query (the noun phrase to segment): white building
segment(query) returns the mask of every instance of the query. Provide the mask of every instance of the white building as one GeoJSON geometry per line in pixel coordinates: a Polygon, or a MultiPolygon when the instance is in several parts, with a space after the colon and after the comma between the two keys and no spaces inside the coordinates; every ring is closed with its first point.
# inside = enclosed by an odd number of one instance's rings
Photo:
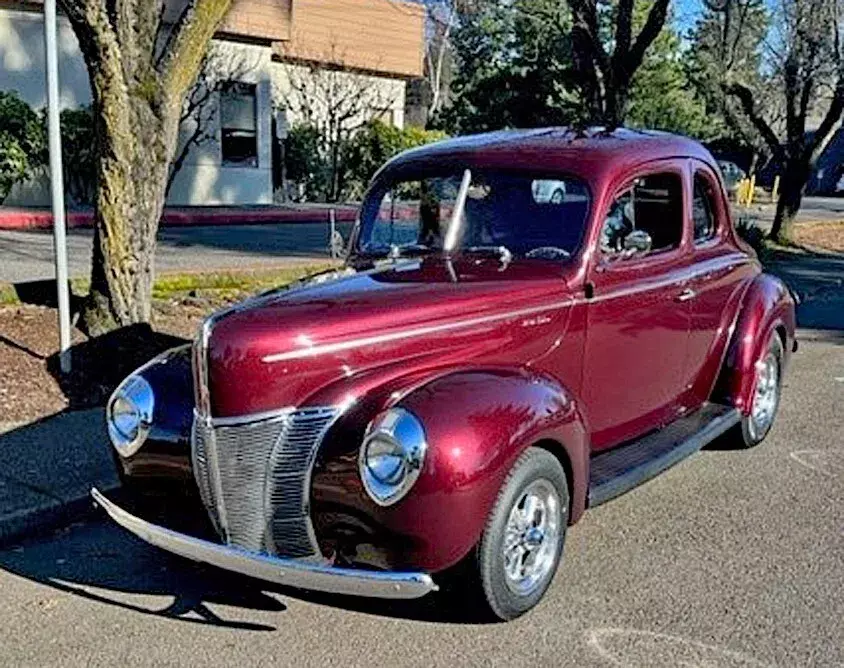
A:
{"type": "MultiPolygon", "coordinates": [[[[401,127],[404,122],[406,81],[422,75],[424,10],[419,4],[394,0],[236,0],[212,47],[213,57],[209,59],[210,79],[221,83],[201,112],[207,140],[190,147],[171,189],[168,201],[172,205],[270,204],[273,199],[273,129],[298,121],[305,110],[324,114],[327,110],[311,100],[306,106],[301,99],[305,89],[318,90],[320,77],[332,77],[334,87],[370,96],[380,118],[401,127]]],[[[0,90],[15,91],[31,106],[38,108],[45,106],[43,23],[39,2],[0,1],[0,90]]],[[[61,104],[65,109],[90,104],[91,96],[87,71],[70,24],[60,16],[59,31],[61,104]]],[[[48,185],[43,180],[17,185],[4,203],[10,205],[46,205],[50,202],[48,185]]],[[[182,127],[183,142],[194,133],[195,122],[188,120],[182,127]]]]}

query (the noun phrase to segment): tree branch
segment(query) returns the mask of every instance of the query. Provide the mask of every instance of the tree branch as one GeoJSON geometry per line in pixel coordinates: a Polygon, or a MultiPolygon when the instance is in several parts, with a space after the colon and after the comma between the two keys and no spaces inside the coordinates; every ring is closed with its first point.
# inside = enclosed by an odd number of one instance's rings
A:
{"type": "Polygon", "coordinates": [[[616,25],[615,38],[614,59],[626,57],[630,49],[632,38],[632,16],[634,8],[634,0],[619,0],[616,15],[616,25]]]}
{"type": "Polygon", "coordinates": [[[662,30],[667,17],[669,0],[655,0],[650,10],[645,24],[635,41],[623,63],[626,72],[631,73],[636,71],[642,63],[646,51],[662,30]]]}
{"type": "Polygon", "coordinates": [[[840,126],[841,122],[842,114],[844,114],[844,73],[840,74],[835,93],[826,114],[809,142],[807,146],[808,158],[813,161],[822,153],[829,141],[840,126]]]}
{"type": "Polygon", "coordinates": [[[724,84],[724,92],[735,97],[739,102],[743,111],[772,151],[773,156],[780,156],[784,153],[782,145],[776,134],[771,127],[757,111],[752,91],[747,87],[738,83],[724,84]]]}
{"type": "Polygon", "coordinates": [[[173,28],[169,41],[170,46],[159,66],[163,81],[163,87],[171,104],[180,102],[186,92],[195,80],[206,52],[208,44],[224,18],[230,7],[232,0],[190,0],[188,5],[173,28]]]}

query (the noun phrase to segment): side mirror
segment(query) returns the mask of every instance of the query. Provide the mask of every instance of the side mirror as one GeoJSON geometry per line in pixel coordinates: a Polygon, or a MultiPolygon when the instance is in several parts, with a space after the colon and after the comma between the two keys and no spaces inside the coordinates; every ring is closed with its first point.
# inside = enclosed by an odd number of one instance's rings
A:
{"type": "Polygon", "coordinates": [[[649,252],[652,247],[652,239],[650,235],[643,230],[633,230],[624,238],[623,245],[624,250],[630,255],[649,252]]]}

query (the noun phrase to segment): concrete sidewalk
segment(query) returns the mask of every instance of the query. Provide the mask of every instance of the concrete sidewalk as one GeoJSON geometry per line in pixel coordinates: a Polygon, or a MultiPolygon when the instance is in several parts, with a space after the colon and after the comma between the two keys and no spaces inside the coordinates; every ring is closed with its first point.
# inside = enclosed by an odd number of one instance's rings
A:
{"type": "Polygon", "coordinates": [[[60,525],[91,507],[89,492],[92,485],[110,491],[118,486],[118,479],[110,452],[102,408],[57,414],[28,425],[0,424],[0,544],[29,533],[60,525]]]}

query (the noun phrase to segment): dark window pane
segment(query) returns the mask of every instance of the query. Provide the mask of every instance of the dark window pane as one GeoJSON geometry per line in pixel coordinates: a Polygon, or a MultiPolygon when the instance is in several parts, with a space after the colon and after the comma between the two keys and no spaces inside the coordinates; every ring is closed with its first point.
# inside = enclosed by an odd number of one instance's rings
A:
{"type": "Polygon", "coordinates": [[[232,82],[222,90],[220,97],[220,107],[222,151],[222,163],[258,167],[257,137],[256,130],[257,124],[256,85],[232,82]]]}
{"type": "Polygon", "coordinates": [[[652,241],[651,252],[666,250],[679,247],[682,240],[684,215],[683,210],[682,183],[679,175],[671,173],[658,173],[636,179],[632,186],[618,195],[608,211],[602,230],[600,241],[602,251],[608,255],[622,251],[624,247],[624,238],[634,230],[641,230],[648,233],[652,241]]]}
{"type": "Polygon", "coordinates": [[[715,223],[713,195],[710,181],[701,174],[696,174],[694,180],[693,218],[694,228],[694,241],[704,241],[714,237],[716,229],[715,223]]]}
{"type": "Polygon", "coordinates": [[[236,165],[258,167],[257,150],[257,140],[256,133],[252,132],[226,129],[224,128],[222,132],[222,152],[223,162],[236,165]]]}
{"type": "Polygon", "coordinates": [[[645,230],[651,237],[653,251],[664,250],[678,247],[681,243],[683,230],[683,211],[682,182],[680,176],[676,174],[666,173],[650,175],[638,180],[633,191],[636,229],[645,230]]]}

